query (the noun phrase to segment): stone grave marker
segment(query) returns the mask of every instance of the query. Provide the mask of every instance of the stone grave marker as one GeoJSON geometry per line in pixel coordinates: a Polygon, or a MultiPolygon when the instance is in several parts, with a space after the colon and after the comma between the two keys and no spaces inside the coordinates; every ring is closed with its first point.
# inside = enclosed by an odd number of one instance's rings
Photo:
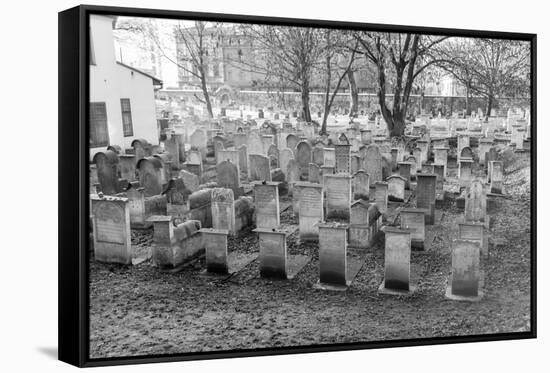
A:
{"type": "Polygon", "coordinates": [[[212,215],[212,228],[220,230],[227,230],[229,234],[236,235],[235,212],[235,203],[233,190],[226,188],[213,188],[212,191],[211,203],[212,215]]]}
{"type": "Polygon", "coordinates": [[[351,174],[351,145],[335,145],[334,150],[335,148],[335,173],[338,174],[340,173],[351,174]]]}
{"type": "Polygon", "coordinates": [[[347,233],[348,227],[346,224],[332,223],[321,223],[319,226],[319,283],[324,284],[342,286],[344,287],[348,285],[347,278],[347,233]]]}
{"type": "Polygon", "coordinates": [[[484,233],[484,225],[480,223],[466,222],[458,223],[459,231],[458,235],[458,239],[468,240],[477,242],[480,248],[482,254],[486,257],[488,257],[488,241],[484,233]]]}
{"type": "Polygon", "coordinates": [[[435,224],[435,213],[436,191],[436,180],[437,176],[433,174],[417,174],[417,183],[416,194],[417,200],[416,207],[420,209],[425,209],[426,218],[426,224],[431,225],[435,224]]]}
{"type": "Polygon", "coordinates": [[[322,147],[317,147],[316,145],[312,151],[312,163],[314,163],[320,166],[324,165],[324,151],[322,147]]]}
{"type": "Polygon", "coordinates": [[[309,163],[308,177],[308,181],[312,183],[320,183],[320,168],[317,164],[313,163],[309,163]]]}
{"type": "Polygon", "coordinates": [[[250,176],[250,180],[255,181],[271,181],[271,176],[269,158],[266,156],[259,154],[249,154],[249,162],[250,176]]]}
{"type": "Polygon", "coordinates": [[[96,153],[93,159],[93,163],[96,164],[98,180],[101,186],[102,193],[108,195],[112,195],[116,194],[120,191],[118,174],[119,158],[116,152],[110,150],[108,151],[96,153]]]}
{"type": "Polygon", "coordinates": [[[253,184],[254,196],[254,201],[256,221],[256,227],[259,228],[268,228],[266,229],[278,228],[280,224],[279,198],[278,187],[278,183],[274,182],[256,182],[253,184]]]}
{"type": "Polygon", "coordinates": [[[297,184],[299,191],[299,233],[300,241],[318,241],[319,235],[318,223],[322,222],[324,219],[324,199],[323,188],[320,184],[306,183],[302,182],[297,184]]]}
{"type": "Polygon", "coordinates": [[[388,200],[398,202],[404,202],[405,198],[405,191],[406,179],[399,175],[392,175],[386,179],[388,186],[388,200]]]}
{"type": "Polygon", "coordinates": [[[100,197],[92,194],[91,199],[92,225],[94,254],[95,260],[103,262],[114,263],[131,264],[133,252],[131,244],[130,221],[130,215],[128,203],[128,199],[122,197],[106,196],[100,197]]]}
{"type": "Polygon", "coordinates": [[[411,235],[411,247],[418,249],[424,250],[427,245],[425,245],[425,213],[423,209],[411,208],[402,208],[400,211],[400,227],[401,229],[410,231],[411,235]]]}
{"type": "Polygon", "coordinates": [[[475,301],[481,299],[482,293],[480,290],[480,249],[478,243],[474,241],[464,240],[456,240],[453,242],[452,257],[452,272],[446,293],[446,297],[455,300],[466,300],[475,301]]]}
{"type": "Polygon", "coordinates": [[[470,158],[461,158],[458,163],[459,163],[459,168],[458,173],[459,179],[459,183],[461,187],[467,187],[470,183],[472,179],[473,175],[472,174],[473,160],[470,158]]]}
{"type": "Polygon", "coordinates": [[[240,176],[238,165],[234,164],[231,160],[227,160],[220,163],[216,166],[216,172],[217,182],[218,186],[225,188],[230,188],[233,192],[236,197],[240,197],[243,193],[243,189],[241,185],[239,176],[240,176]]]}
{"type": "Polygon", "coordinates": [[[331,175],[324,175],[324,189],[326,193],[327,202],[326,211],[326,215],[327,219],[343,219],[349,221],[350,216],[351,194],[351,176],[343,174],[335,174],[331,175]]]}
{"type": "Polygon", "coordinates": [[[352,184],[353,198],[357,200],[361,199],[362,200],[369,200],[370,192],[370,179],[368,174],[364,170],[360,170],[353,174],[352,179],[352,184]]]}
{"type": "Polygon", "coordinates": [[[335,148],[324,148],[323,154],[324,158],[324,166],[331,167],[333,168],[336,167],[336,157],[335,148]]]}
{"type": "Polygon", "coordinates": [[[503,163],[500,161],[490,161],[490,192],[497,194],[503,194],[503,174],[504,172],[503,167],[503,163]]]}
{"type": "Polygon", "coordinates": [[[408,230],[404,230],[387,226],[384,230],[385,236],[385,248],[384,265],[385,267],[383,283],[379,286],[379,293],[384,294],[407,294],[413,291],[410,281],[410,268],[411,246],[411,234],[408,230]]]}
{"type": "Polygon", "coordinates": [[[434,164],[439,164],[444,166],[444,175],[446,178],[447,174],[447,168],[448,154],[449,148],[445,146],[434,147],[434,164]]]}
{"type": "Polygon", "coordinates": [[[227,239],[229,231],[225,229],[203,228],[200,231],[203,238],[203,244],[205,248],[206,270],[208,272],[220,274],[229,274],[227,239]]]}
{"type": "Polygon", "coordinates": [[[300,140],[297,136],[293,134],[289,134],[286,139],[286,146],[294,152],[300,140]]]}
{"type": "Polygon", "coordinates": [[[398,162],[398,167],[399,175],[405,179],[405,189],[410,189],[411,173],[411,168],[412,164],[409,162],[398,162]]]}
{"type": "Polygon", "coordinates": [[[297,146],[296,151],[296,160],[298,164],[300,172],[300,179],[306,179],[309,165],[311,162],[311,146],[308,142],[304,141],[300,141],[297,146]]]}
{"type": "Polygon", "coordinates": [[[385,214],[387,212],[388,198],[388,183],[379,181],[380,182],[375,182],[375,190],[374,201],[379,210],[381,214],[385,214]]]}
{"type": "Polygon", "coordinates": [[[163,169],[161,160],[155,157],[147,157],[139,160],[137,164],[137,168],[139,172],[139,181],[141,186],[144,187],[144,192],[146,197],[157,195],[161,194],[162,190],[162,181],[164,178],[163,169]]]}
{"type": "Polygon", "coordinates": [[[285,178],[288,182],[288,165],[291,159],[294,159],[294,153],[288,148],[283,148],[282,150],[281,148],[279,155],[279,159],[280,167],[283,172],[285,174],[285,178]]]}
{"type": "Polygon", "coordinates": [[[382,157],[378,148],[376,145],[368,145],[366,151],[365,157],[363,160],[363,170],[369,174],[371,182],[383,181],[382,166],[382,157]]]}

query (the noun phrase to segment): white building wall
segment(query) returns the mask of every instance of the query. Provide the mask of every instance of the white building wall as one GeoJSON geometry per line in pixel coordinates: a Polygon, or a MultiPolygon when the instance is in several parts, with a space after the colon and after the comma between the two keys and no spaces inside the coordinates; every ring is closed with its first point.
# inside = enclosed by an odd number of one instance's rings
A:
{"type": "MultiPolygon", "coordinates": [[[[120,65],[116,63],[114,41],[112,26],[112,18],[106,16],[90,15],[90,33],[92,37],[93,51],[95,58],[95,65],[90,65],[90,102],[106,102],[107,121],[110,145],[119,145],[123,148],[129,148],[133,140],[137,138],[144,138],[152,144],[158,144],[158,134],[156,118],[153,82],[151,78],[120,65]],[[120,98],[129,98],[132,112],[133,136],[124,138],[120,98]]],[[[104,151],[107,147],[90,148],[90,158],[100,151],[104,151]]]]}

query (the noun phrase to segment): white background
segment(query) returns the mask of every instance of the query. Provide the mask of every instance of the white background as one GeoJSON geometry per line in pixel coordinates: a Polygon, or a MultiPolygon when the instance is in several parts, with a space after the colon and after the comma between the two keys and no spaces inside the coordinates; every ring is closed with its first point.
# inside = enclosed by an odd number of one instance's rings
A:
{"type": "MultiPolygon", "coordinates": [[[[57,342],[57,12],[79,4],[72,1],[45,2],[22,0],[9,0],[2,3],[0,77],[1,179],[0,211],[2,222],[0,274],[0,370],[5,372],[22,371],[40,372],[67,371],[76,369],[56,360],[57,342]]],[[[505,1],[483,2],[478,0],[432,1],[423,0],[357,1],[342,0],[327,2],[315,1],[310,5],[302,4],[297,0],[252,1],[236,0],[169,1],[120,0],[97,2],[106,5],[258,15],[394,24],[538,33],[538,94],[539,176],[538,189],[544,194],[550,181],[543,166],[550,164],[549,153],[544,143],[549,140],[546,107],[550,102],[548,74],[545,69],[550,68],[549,52],[550,13],[542,1],[505,1]]],[[[466,344],[238,359],[134,366],[109,368],[110,371],[184,371],[188,372],[239,371],[278,372],[282,371],[379,371],[466,372],[481,371],[512,372],[548,369],[549,353],[547,312],[548,272],[546,222],[541,212],[549,208],[548,198],[540,198],[538,209],[540,239],[538,243],[538,305],[539,338],[535,340],[466,344]]]]}

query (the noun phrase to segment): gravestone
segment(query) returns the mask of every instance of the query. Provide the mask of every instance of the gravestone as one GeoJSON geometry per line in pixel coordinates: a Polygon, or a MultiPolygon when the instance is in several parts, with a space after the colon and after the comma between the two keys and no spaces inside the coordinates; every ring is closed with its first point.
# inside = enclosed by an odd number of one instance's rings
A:
{"type": "Polygon", "coordinates": [[[379,289],[379,293],[386,294],[391,294],[408,293],[412,291],[410,283],[410,268],[411,246],[411,234],[408,230],[404,230],[391,227],[385,227],[384,232],[385,233],[384,280],[379,289]]]}
{"type": "Polygon", "coordinates": [[[294,153],[288,148],[284,148],[280,150],[279,157],[279,161],[280,167],[283,172],[285,175],[285,180],[289,181],[288,180],[288,165],[291,159],[294,159],[294,153]]]}
{"type": "Polygon", "coordinates": [[[271,164],[271,168],[278,168],[279,166],[279,151],[277,147],[273,144],[271,145],[270,145],[267,151],[267,155],[270,159],[271,164]]]}
{"type": "Polygon", "coordinates": [[[405,191],[406,179],[398,175],[392,175],[386,179],[388,186],[388,200],[392,201],[401,202],[405,201],[405,191]]]}
{"type": "Polygon", "coordinates": [[[369,248],[370,242],[377,230],[376,227],[373,231],[372,227],[377,225],[376,220],[380,215],[376,206],[367,202],[364,200],[357,200],[351,204],[351,213],[349,231],[348,243],[350,247],[361,248],[369,248]]]}
{"type": "Polygon", "coordinates": [[[324,148],[323,154],[324,158],[324,166],[331,167],[333,168],[336,167],[336,156],[335,149],[333,148],[324,148]]]}
{"type": "Polygon", "coordinates": [[[485,222],[487,215],[487,199],[483,184],[479,179],[474,179],[471,183],[466,194],[465,201],[465,222],[485,222]]]}
{"type": "Polygon", "coordinates": [[[237,198],[243,194],[243,190],[241,186],[240,180],[239,167],[231,161],[227,160],[220,163],[216,166],[216,171],[217,183],[219,187],[228,188],[232,190],[234,194],[237,198]]]}
{"type": "Polygon", "coordinates": [[[458,135],[457,140],[457,154],[460,155],[464,147],[470,147],[470,137],[467,135],[458,135]]]}
{"type": "Polygon", "coordinates": [[[429,142],[425,140],[418,140],[417,142],[417,146],[420,150],[420,162],[421,164],[427,162],[429,157],[428,158],[429,146],[429,142]]]}
{"type": "Polygon", "coordinates": [[[206,160],[207,146],[207,139],[206,135],[204,131],[200,129],[196,129],[191,135],[190,140],[191,147],[195,147],[199,150],[201,154],[202,160],[206,160]]]}
{"type": "Polygon", "coordinates": [[[206,270],[208,272],[220,274],[228,274],[228,259],[227,238],[229,233],[226,229],[203,228],[199,230],[203,238],[203,244],[205,248],[206,270]]]}
{"type": "Polygon", "coordinates": [[[237,149],[238,153],[238,159],[239,171],[245,173],[248,177],[248,172],[249,168],[248,163],[248,157],[247,146],[243,144],[244,145],[240,145],[237,149]]]}
{"type": "Polygon", "coordinates": [[[359,199],[364,200],[369,200],[370,192],[370,179],[368,174],[364,170],[360,170],[353,174],[352,183],[353,198],[357,200],[359,199]]]}
{"type": "Polygon", "coordinates": [[[271,181],[271,176],[269,158],[266,156],[259,154],[249,154],[249,158],[250,178],[251,181],[271,181]]]}
{"type": "Polygon", "coordinates": [[[459,163],[458,175],[459,179],[459,183],[461,187],[467,187],[470,183],[472,179],[473,175],[472,174],[473,160],[469,158],[461,158],[458,163],[459,163]]]}
{"type": "Polygon", "coordinates": [[[490,192],[497,194],[503,194],[503,163],[500,161],[490,161],[490,192]]]}
{"type": "Polygon", "coordinates": [[[324,151],[322,147],[318,147],[316,146],[312,151],[312,163],[314,163],[320,166],[324,165],[324,151]]]}
{"type": "Polygon", "coordinates": [[[233,134],[233,141],[234,147],[238,149],[239,147],[243,145],[247,145],[247,134],[243,133],[237,133],[233,134]]]}
{"type": "Polygon", "coordinates": [[[375,182],[375,189],[374,202],[378,208],[381,214],[385,214],[387,210],[388,198],[388,183],[379,181],[380,182],[375,182]]]}
{"type": "Polygon", "coordinates": [[[319,269],[320,283],[325,284],[341,286],[347,286],[347,233],[348,225],[337,223],[321,223],[319,226],[319,269]]]}
{"type": "Polygon", "coordinates": [[[420,209],[412,208],[402,208],[400,211],[400,227],[401,229],[410,231],[411,235],[411,247],[419,249],[425,249],[425,214],[424,210],[420,209]]]}
{"type": "Polygon", "coordinates": [[[134,139],[131,144],[131,146],[134,150],[134,153],[136,157],[137,162],[138,161],[143,158],[147,157],[152,156],[152,148],[151,144],[149,144],[147,140],[141,139],[134,139]]]}
{"type": "Polygon", "coordinates": [[[359,155],[354,154],[354,155],[351,156],[351,164],[350,168],[351,174],[353,174],[360,170],[362,166],[363,163],[359,155]]]}
{"type": "Polygon", "coordinates": [[[235,203],[233,190],[225,188],[213,188],[212,191],[211,203],[212,215],[212,227],[215,229],[227,230],[229,234],[236,235],[235,214],[235,203]]]}
{"type": "Polygon", "coordinates": [[[475,241],[463,240],[456,240],[453,242],[452,257],[452,273],[446,293],[446,297],[456,300],[479,300],[482,294],[479,289],[480,277],[480,271],[479,267],[480,259],[480,250],[479,246],[475,241]]]}
{"type": "Polygon", "coordinates": [[[310,163],[309,165],[308,174],[308,181],[312,183],[320,183],[320,169],[318,165],[314,163],[310,163]]]}
{"type": "Polygon", "coordinates": [[[92,194],[91,199],[92,227],[93,237],[94,256],[95,260],[103,262],[113,263],[132,264],[132,259],[131,233],[130,226],[130,215],[128,203],[128,198],[108,196],[100,197],[92,194]]]}
{"type": "Polygon", "coordinates": [[[258,237],[260,256],[259,264],[260,270],[261,277],[288,279],[287,247],[286,239],[291,232],[284,229],[272,229],[258,228],[253,231],[258,233],[258,237]]]}
{"type": "Polygon", "coordinates": [[[449,148],[445,146],[434,147],[434,164],[439,164],[444,166],[444,175],[446,178],[447,174],[447,170],[448,154],[449,148]]]}
{"type": "Polygon", "coordinates": [[[268,155],[269,146],[274,145],[274,136],[272,135],[261,135],[260,137],[262,145],[262,150],[263,148],[262,154],[267,155],[268,155]]]}
{"type": "Polygon", "coordinates": [[[324,189],[326,193],[327,202],[326,207],[326,215],[327,219],[343,219],[349,221],[350,216],[351,194],[351,178],[349,175],[341,174],[335,174],[333,175],[324,175],[324,189]]]}
{"type": "Polygon", "coordinates": [[[286,139],[286,146],[294,152],[300,140],[299,139],[296,135],[292,134],[289,134],[286,139]]]}
{"type": "Polygon", "coordinates": [[[198,176],[194,174],[184,170],[180,170],[178,177],[182,180],[185,187],[187,189],[192,193],[198,190],[199,188],[200,183],[199,178],[198,176]]]}
{"type": "Polygon", "coordinates": [[[261,155],[265,155],[263,148],[263,145],[260,137],[256,132],[252,132],[248,134],[247,143],[247,151],[249,155],[256,154],[261,155]]]}
{"type": "Polygon", "coordinates": [[[484,231],[485,228],[483,224],[479,223],[467,222],[458,223],[459,230],[458,239],[468,240],[477,242],[480,248],[482,254],[486,257],[488,257],[488,243],[485,236],[484,231]]]}
{"type": "Polygon", "coordinates": [[[96,153],[93,159],[93,162],[96,166],[98,179],[103,194],[110,195],[116,194],[120,191],[119,184],[118,171],[119,157],[114,151],[108,150],[110,151],[100,152],[96,153]]]}
{"type": "Polygon", "coordinates": [[[405,160],[411,164],[411,180],[415,180],[416,179],[417,171],[417,162],[415,157],[413,156],[407,156],[405,160]]]}
{"type": "Polygon", "coordinates": [[[289,194],[293,194],[293,187],[295,183],[300,181],[300,175],[299,168],[298,164],[295,159],[292,159],[288,162],[286,176],[288,186],[289,194]]]}
{"type": "MultiPolygon", "coordinates": [[[[128,205],[130,213],[130,224],[131,228],[136,229],[148,228],[152,225],[146,221],[152,215],[167,215],[167,197],[163,195],[158,195],[149,197],[145,197],[144,192],[144,188],[139,186],[139,182],[133,182],[129,184],[124,197],[128,198],[128,205]]],[[[179,180],[182,185],[183,183],[179,180]]]]}
{"type": "Polygon", "coordinates": [[[335,145],[334,150],[335,148],[335,173],[338,174],[340,173],[351,174],[351,145],[335,145]]]}
{"type": "Polygon", "coordinates": [[[162,180],[164,179],[162,163],[159,158],[153,157],[147,157],[139,160],[137,164],[138,174],[139,172],[139,181],[141,186],[144,187],[144,192],[146,197],[161,194],[162,190],[162,180]]]}
{"type": "Polygon", "coordinates": [[[136,180],[136,159],[135,155],[131,154],[118,154],[119,161],[119,165],[120,175],[122,179],[125,179],[131,182],[136,180]]]}
{"type": "MultiPolygon", "coordinates": [[[[485,169],[488,170],[491,161],[497,161],[498,157],[498,151],[496,147],[491,147],[487,153],[486,152],[485,161],[485,169]]],[[[488,172],[488,177],[489,177],[488,181],[490,182],[490,172],[488,172]]]]}
{"type": "Polygon", "coordinates": [[[296,151],[296,160],[298,164],[300,172],[300,179],[306,179],[308,171],[309,163],[311,163],[311,147],[309,143],[305,141],[300,141],[297,146],[296,151]]]}
{"type": "Polygon", "coordinates": [[[256,182],[253,184],[254,196],[254,201],[256,221],[256,227],[259,228],[268,228],[266,229],[278,228],[280,224],[279,198],[278,187],[278,183],[274,182],[256,182]]]}
{"type": "Polygon", "coordinates": [[[174,166],[179,169],[180,163],[180,145],[178,141],[178,138],[170,133],[166,133],[167,137],[165,141],[164,142],[164,146],[165,150],[170,156],[174,166]]]}
{"type": "Polygon", "coordinates": [[[372,143],[372,131],[370,130],[361,130],[361,143],[367,145],[372,143]]]}
{"type": "Polygon", "coordinates": [[[399,175],[405,179],[405,189],[410,189],[411,173],[411,168],[412,164],[409,162],[398,162],[398,165],[399,175]]]}
{"type": "Polygon", "coordinates": [[[383,181],[382,166],[382,157],[378,148],[376,145],[368,145],[366,150],[366,154],[363,160],[363,170],[369,174],[371,182],[383,181]]]}
{"type": "Polygon", "coordinates": [[[432,174],[417,174],[417,183],[416,194],[417,200],[416,207],[420,209],[425,209],[425,214],[426,224],[431,225],[435,224],[435,213],[436,191],[436,175],[432,174]]]}
{"type": "Polygon", "coordinates": [[[487,138],[483,138],[479,140],[478,152],[479,156],[479,163],[483,165],[485,165],[486,154],[487,154],[493,145],[493,139],[487,138]]]}
{"type": "Polygon", "coordinates": [[[299,235],[300,241],[318,241],[319,235],[318,223],[322,222],[324,219],[324,200],[323,187],[318,184],[300,182],[295,186],[299,188],[299,235]]]}
{"type": "Polygon", "coordinates": [[[465,159],[465,158],[469,159],[473,159],[473,153],[472,149],[468,146],[466,146],[462,148],[459,159],[465,159]]]}
{"type": "Polygon", "coordinates": [[[444,166],[439,164],[434,164],[433,167],[433,172],[436,176],[436,207],[439,207],[438,203],[442,204],[445,198],[444,181],[445,180],[444,173],[444,166]]]}

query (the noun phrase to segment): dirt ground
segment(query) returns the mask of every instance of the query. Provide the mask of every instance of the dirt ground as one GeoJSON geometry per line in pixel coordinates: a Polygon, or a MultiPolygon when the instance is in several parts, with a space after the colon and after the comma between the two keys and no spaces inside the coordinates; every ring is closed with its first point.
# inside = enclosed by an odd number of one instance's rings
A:
{"type": "MultiPolygon", "coordinates": [[[[531,242],[529,158],[506,161],[505,192],[509,198],[498,198],[496,210],[492,212],[491,237],[500,239],[502,245],[490,248],[490,257],[482,260],[481,268],[484,272],[483,299],[477,303],[450,301],[444,297],[447,279],[451,270],[451,240],[457,236],[457,221],[462,214],[452,199],[444,205],[441,223],[427,228],[434,236],[434,241],[426,252],[413,252],[411,260],[412,280],[417,289],[410,298],[376,294],[384,272],[384,253],[382,240],[366,252],[367,257],[365,263],[349,289],[343,293],[313,289],[318,279],[317,244],[297,245],[297,233],[289,238],[289,253],[311,255],[311,260],[294,279],[287,281],[260,279],[257,259],[229,280],[202,276],[205,262],[201,258],[179,273],[161,272],[147,261],[135,266],[123,266],[90,261],[90,358],[98,358],[258,348],[265,348],[450,336],[457,336],[530,331],[530,280],[531,242]]],[[[257,235],[249,230],[236,239],[229,239],[229,251],[258,252],[257,235]]],[[[149,250],[152,240],[152,230],[133,234],[132,243],[142,250],[149,250]]],[[[282,223],[297,223],[289,209],[282,213],[282,223]]]]}

